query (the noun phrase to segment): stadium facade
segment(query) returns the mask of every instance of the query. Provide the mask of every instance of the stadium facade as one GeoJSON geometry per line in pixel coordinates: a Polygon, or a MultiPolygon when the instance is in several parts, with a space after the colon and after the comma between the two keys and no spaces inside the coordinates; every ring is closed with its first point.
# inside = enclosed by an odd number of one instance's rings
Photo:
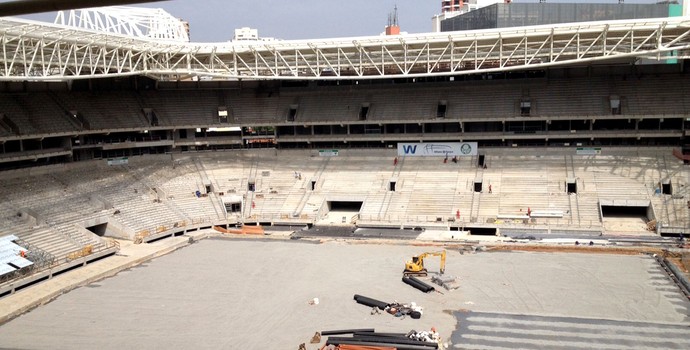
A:
{"type": "MultiPolygon", "coordinates": [[[[12,168],[48,163],[195,150],[257,148],[394,148],[398,142],[476,142],[482,147],[554,146],[558,147],[666,145],[686,149],[689,118],[687,111],[687,54],[690,47],[690,24],[683,16],[645,20],[626,20],[488,30],[416,35],[247,43],[226,43],[209,46],[153,36],[134,37],[122,32],[104,33],[102,28],[87,28],[10,19],[0,20],[0,32],[4,40],[1,72],[3,109],[0,113],[1,167],[12,168]]],[[[134,17],[118,8],[115,19],[134,17]]],[[[639,8],[668,10],[670,5],[639,8]]],[[[517,5],[497,4],[487,10],[517,5]]]]}
{"type": "Polygon", "coordinates": [[[394,147],[399,142],[423,142],[474,141],[485,147],[552,146],[642,146],[647,145],[684,146],[690,126],[689,116],[682,106],[690,105],[686,61],[675,64],[647,65],[639,66],[628,62],[612,65],[484,74],[473,76],[444,78],[306,82],[274,81],[220,82],[207,81],[185,82],[161,82],[142,77],[77,81],[69,83],[6,83],[3,88],[2,141],[2,161],[7,168],[39,163],[194,150],[238,148],[330,148],[394,147]]]}

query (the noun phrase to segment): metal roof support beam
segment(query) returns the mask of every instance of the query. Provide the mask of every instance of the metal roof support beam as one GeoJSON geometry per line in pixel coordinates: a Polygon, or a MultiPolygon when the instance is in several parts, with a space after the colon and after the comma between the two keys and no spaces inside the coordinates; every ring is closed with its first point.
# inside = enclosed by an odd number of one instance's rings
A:
{"type": "MultiPolygon", "coordinates": [[[[388,49],[388,47],[384,46],[381,47],[392,61],[393,64],[398,68],[399,72],[404,74],[405,70],[400,64],[398,61],[388,49]]],[[[382,53],[382,61],[384,56],[382,53]]]]}
{"type": "Polygon", "coordinates": [[[204,45],[133,38],[15,19],[0,18],[0,43],[2,51],[0,66],[0,80],[8,81],[74,79],[111,76],[144,75],[170,79],[185,79],[191,75],[215,77],[225,79],[365,79],[452,75],[534,68],[636,56],[666,59],[667,52],[676,52],[679,58],[690,50],[690,20],[681,17],[655,20],[597,22],[435,34],[421,34],[396,37],[371,37],[301,41],[281,41],[255,46],[244,43],[225,43],[204,45]]]}

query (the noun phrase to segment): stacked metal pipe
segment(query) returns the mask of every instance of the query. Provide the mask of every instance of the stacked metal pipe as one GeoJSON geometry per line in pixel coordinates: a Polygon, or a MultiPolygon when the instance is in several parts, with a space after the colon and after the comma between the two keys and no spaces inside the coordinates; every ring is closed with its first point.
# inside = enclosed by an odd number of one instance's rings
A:
{"type": "Polygon", "coordinates": [[[417,332],[413,331],[406,333],[378,333],[373,329],[353,329],[349,330],[322,331],[321,335],[341,335],[339,336],[331,336],[326,341],[326,345],[341,346],[345,345],[350,346],[362,346],[368,349],[373,348],[393,348],[399,350],[423,350],[438,349],[438,342],[432,342],[412,339],[417,332]],[[349,336],[342,336],[347,334],[352,334],[349,336]]]}

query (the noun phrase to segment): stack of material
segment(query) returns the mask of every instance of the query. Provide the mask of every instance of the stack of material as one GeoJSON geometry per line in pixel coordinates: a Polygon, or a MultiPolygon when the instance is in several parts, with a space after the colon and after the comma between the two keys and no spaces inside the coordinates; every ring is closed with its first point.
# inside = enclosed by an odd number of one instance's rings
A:
{"type": "Polygon", "coordinates": [[[404,350],[424,350],[439,349],[438,343],[440,338],[435,331],[427,332],[421,332],[411,331],[407,333],[378,333],[371,329],[364,330],[354,330],[324,331],[320,333],[323,335],[329,335],[336,334],[340,335],[351,334],[350,336],[343,336],[329,337],[326,341],[326,345],[321,349],[354,350],[387,350],[391,349],[404,350]]]}
{"type": "Polygon", "coordinates": [[[435,288],[424,282],[412,276],[408,277],[409,276],[405,276],[401,278],[403,282],[423,292],[428,293],[432,291],[435,291],[435,288]]]}
{"type": "Polygon", "coordinates": [[[417,319],[421,318],[423,310],[421,306],[416,305],[416,303],[412,302],[408,304],[401,304],[396,302],[392,303],[388,303],[364,296],[355,294],[354,299],[357,303],[371,307],[375,310],[379,309],[397,317],[404,317],[409,315],[412,319],[417,319]]]}
{"type": "Polygon", "coordinates": [[[432,282],[433,282],[438,285],[441,286],[447,290],[454,290],[459,288],[459,282],[457,278],[453,276],[436,275],[432,277],[432,282]]]}
{"type": "Polygon", "coordinates": [[[372,307],[376,307],[381,310],[385,310],[390,304],[378,300],[355,294],[354,299],[357,303],[372,307]]]}

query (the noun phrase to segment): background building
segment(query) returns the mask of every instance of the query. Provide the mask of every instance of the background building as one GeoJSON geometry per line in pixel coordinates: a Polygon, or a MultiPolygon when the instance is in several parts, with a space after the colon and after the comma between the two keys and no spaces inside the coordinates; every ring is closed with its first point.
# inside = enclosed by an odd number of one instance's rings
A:
{"type": "Polygon", "coordinates": [[[432,32],[441,32],[441,22],[448,19],[453,18],[459,15],[466,13],[497,3],[511,3],[511,0],[452,0],[448,1],[442,1],[441,6],[441,13],[432,17],[432,32]]]}
{"type": "Polygon", "coordinates": [[[681,16],[683,12],[681,4],[665,3],[652,4],[631,4],[619,3],[611,4],[589,3],[497,3],[458,15],[441,21],[440,31],[450,31],[500,28],[563,23],[630,19],[655,18],[681,16]]]}

